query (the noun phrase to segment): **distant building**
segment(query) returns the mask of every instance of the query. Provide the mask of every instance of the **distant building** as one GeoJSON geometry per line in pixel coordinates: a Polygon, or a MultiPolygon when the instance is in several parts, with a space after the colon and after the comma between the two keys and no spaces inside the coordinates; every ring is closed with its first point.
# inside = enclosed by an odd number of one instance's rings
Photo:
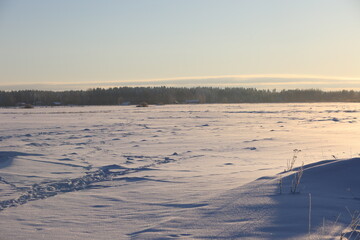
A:
{"type": "Polygon", "coordinates": [[[146,102],[142,102],[135,107],[148,107],[148,103],[146,102]]]}
{"type": "Polygon", "coordinates": [[[33,105],[28,103],[20,102],[16,104],[17,107],[24,108],[33,108],[33,105]]]}
{"type": "Polygon", "coordinates": [[[31,104],[25,104],[24,108],[33,108],[33,105],[31,104]]]}
{"type": "Polygon", "coordinates": [[[126,106],[127,106],[131,104],[131,102],[130,101],[127,101],[123,102],[119,105],[126,106]]]}
{"type": "Polygon", "coordinates": [[[15,104],[17,105],[15,106],[19,107],[23,107],[27,104],[23,102],[19,102],[15,104]]]}
{"type": "Polygon", "coordinates": [[[194,100],[186,100],[185,103],[188,104],[196,104],[200,103],[200,100],[196,99],[192,99],[194,100]]]}

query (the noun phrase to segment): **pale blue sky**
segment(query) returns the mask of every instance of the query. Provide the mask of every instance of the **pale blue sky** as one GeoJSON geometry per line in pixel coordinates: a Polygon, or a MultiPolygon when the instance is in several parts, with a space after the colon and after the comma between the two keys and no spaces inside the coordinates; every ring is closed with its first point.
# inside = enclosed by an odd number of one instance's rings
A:
{"type": "Polygon", "coordinates": [[[85,89],[92,87],[161,85],[178,86],[238,86],[268,88],[360,88],[360,2],[356,0],[203,0],[135,0],[122,1],[62,0],[0,0],[0,89],[14,89],[35,88],[59,90],[64,89],[85,89]]]}

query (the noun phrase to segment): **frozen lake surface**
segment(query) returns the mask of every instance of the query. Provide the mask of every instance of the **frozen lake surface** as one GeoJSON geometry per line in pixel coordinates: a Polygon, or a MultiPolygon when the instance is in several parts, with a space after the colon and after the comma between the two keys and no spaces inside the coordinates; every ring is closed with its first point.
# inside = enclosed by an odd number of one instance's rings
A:
{"type": "MultiPolygon", "coordinates": [[[[103,106],[36,108],[32,109],[0,109],[0,227],[1,239],[208,239],[283,239],[301,237],[308,229],[287,229],[264,228],[265,224],[277,222],[281,225],[282,221],[270,219],[271,201],[251,192],[266,185],[264,181],[273,180],[275,175],[286,170],[288,160],[293,159],[294,149],[298,150],[295,166],[305,165],[325,160],[349,159],[359,157],[360,127],[360,103],[304,103],[300,104],[235,104],[151,106],[147,108],[137,108],[133,106],[103,106]],[[246,207],[256,199],[259,205],[256,210],[246,207]],[[253,227],[243,228],[245,222],[253,227]]],[[[348,193],[338,193],[345,198],[352,195],[355,200],[358,188],[354,183],[348,193]]],[[[298,198],[307,202],[307,190],[312,187],[303,184],[298,198]]],[[[334,212],[338,211],[339,200],[330,204],[334,212]]],[[[273,185],[260,190],[265,193],[274,191],[273,185]]],[[[317,175],[332,178],[323,171],[314,171],[317,175]]],[[[343,207],[359,204],[358,200],[354,203],[349,200],[343,207]]],[[[307,214],[305,220],[298,220],[307,226],[307,214]]],[[[321,169],[334,169],[328,166],[321,169]]],[[[351,166],[357,166],[352,160],[351,166]]]]}

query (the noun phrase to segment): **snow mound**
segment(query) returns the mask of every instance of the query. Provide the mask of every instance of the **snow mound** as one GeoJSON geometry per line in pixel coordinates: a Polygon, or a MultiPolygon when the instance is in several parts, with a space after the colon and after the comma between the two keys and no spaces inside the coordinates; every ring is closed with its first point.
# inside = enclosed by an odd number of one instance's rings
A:
{"type": "Polygon", "coordinates": [[[224,193],[182,216],[177,217],[145,229],[128,234],[133,239],[187,239],[191,238],[198,239],[340,239],[340,235],[354,239],[359,236],[357,230],[348,228],[353,218],[358,217],[360,194],[360,174],[360,158],[352,158],[354,159],[326,161],[308,165],[303,167],[303,173],[297,193],[291,193],[291,187],[294,177],[300,168],[295,169],[291,172],[282,173],[272,177],[262,177],[251,183],[224,193]]]}

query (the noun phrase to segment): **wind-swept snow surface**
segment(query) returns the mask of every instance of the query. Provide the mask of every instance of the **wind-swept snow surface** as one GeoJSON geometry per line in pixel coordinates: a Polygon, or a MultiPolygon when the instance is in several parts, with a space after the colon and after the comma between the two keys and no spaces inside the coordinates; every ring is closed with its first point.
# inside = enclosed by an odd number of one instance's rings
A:
{"type": "Polygon", "coordinates": [[[183,216],[175,218],[155,226],[131,234],[136,239],[168,239],[172,236],[177,238],[214,239],[340,239],[341,236],[356,239],[360,238],[359,214],[360,188],[359,183],[360,157],[348,160],[337,160],[321,162],[314,165],[305,166],[299,192],[292,194],[290,190],[295,174],[280,174],[273,177],[264,177],[238,188],[230,190],[208,201],[207,205],[183,216]],[[282,178],[282,190],[280,193],[279,182],[282,178]],[[355,223],[352,228],[351,223],[355,223]]]}
{"type": "Polygon", "coordinates": [[[338,238],[342,231],[348,238],[351,233],[346,227],[357,214],[360,196],[358,155],[360,104],[281,104],[187,105],[152,106],[148,108],[136,108],[132,106],[64,107],[25,109],[0,109],[0,231],[2,239],[216,239],[309,239],[338,238]],[[290,187],[294,173],[303,161],[306,165],[296,194],[290,194],[290,187]],[[294,171],[283,173],[291,159],[296,159],[294,171]]]}

